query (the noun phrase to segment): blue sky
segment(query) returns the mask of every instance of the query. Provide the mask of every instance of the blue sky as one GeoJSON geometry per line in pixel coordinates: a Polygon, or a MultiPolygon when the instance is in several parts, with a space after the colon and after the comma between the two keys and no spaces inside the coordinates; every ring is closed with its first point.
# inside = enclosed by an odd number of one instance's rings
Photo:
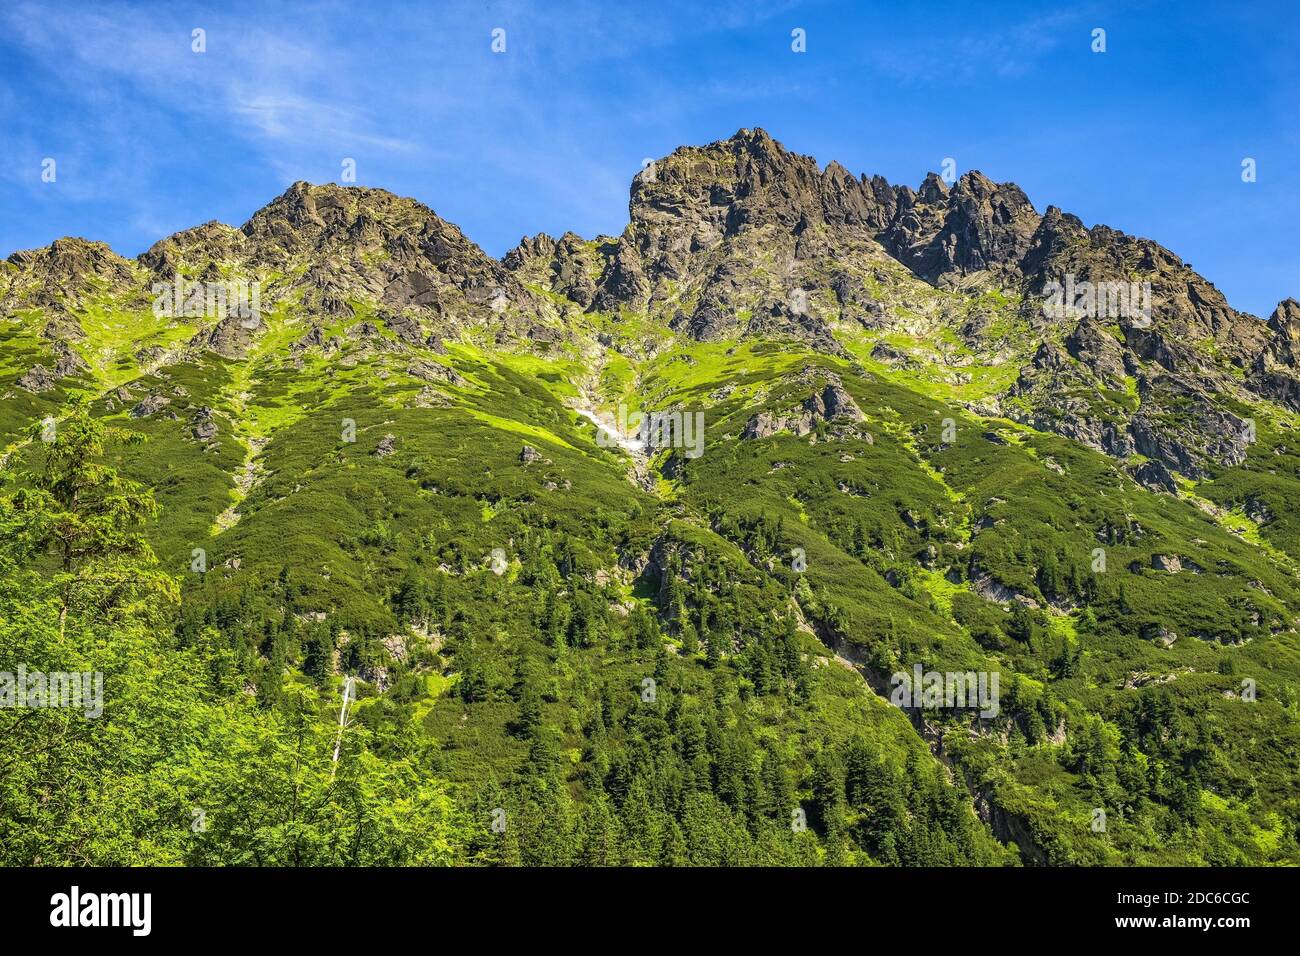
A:
{"type": "Polygon", "coordinates": [[[1220,287],[1236,307],[1265,315],[1286,295],[1300,296],[1299,30],[1290,4],[1100,2],[1052,8],[1042,3],[616,2],[313,3],[11,3],[0,8],[0,256],[70,234],[105,240],[124,255],[135,255],[164,235],[213,218],[238,225],[295,180],[338,181],[345,156],[356,159],[357,182],[420,198],[495,256],[533,232],[619,233],[627,221],[627,186],[643,160],[759,125],[795,151],[915,186],[948,156],[999,181],[1017,181],[1041,212],[1048,204],[1164,243],[1220,287]],[[791,52],[791,30],[806,30],[807,52],[791,52]],[[1257,182],[1242,183],[1241,162],[1256,159],[1257,182]],[[1091,52],[1093,29],[1106,30],[1106,53],[1091,52]],[[505,29],[506,53],[490,51],[494,28],[505,29]],[[206,30],[206,53],[191,51],[193,29],[206,30]],[[42,182],[42,159],[56,160],[56,181],[42,182]]]}

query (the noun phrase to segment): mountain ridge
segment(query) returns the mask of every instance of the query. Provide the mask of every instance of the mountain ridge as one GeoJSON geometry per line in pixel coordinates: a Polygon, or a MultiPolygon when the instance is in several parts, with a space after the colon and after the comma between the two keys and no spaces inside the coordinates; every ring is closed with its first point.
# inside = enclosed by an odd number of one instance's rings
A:
{"type": "MultiPolygon", "coordinates": [[[[101,244],[69,238],[9,256],[0,309],[80,304],[104,290],[144,302],[148,282],[259,277],[266,306],[288,301],[327,317],[348,317],[354,301],[368,303],[408,342],[428,342],[469,334],[502,345],[553,350],[591,313],[640,314],[695,342],[768,335],[796,339],[844,359],[849,354],[837,336],[846,325],[877,333],[907,332],[924,343],[952,335],[978,364],[1020,362],[1016,380],[968,405],[1067,436],[1121,459],[1137,453],[1196,478],[1210,462],[1239,463],[1249,421],[1228,406],[1262,399],[1300,410],[1300,365],[1287,337],[1294,333],[1294,300],[1284,300],[1266,322],[1232,309],[1219,291],[1164,247],[1047,207],[1041,217],[1020,188],[969,170],[950,185],[931,172],[916,190],[791,153],[761,129],[743,129],[724,141],[678,149],[644,168],[631,183],[628,225],[618,237],[529,236],[497,261],[424,204],[377,188],[296,182],[236,229],[213,221],[163,238],[131,261],[101,244]],[[1075,322],[1047,318],[1040,307],[1049,285],[1149,283],[1150,316],[1084,315],[1075,322]],[[921,299],[914,281],[967,298],[944,300],[928,313],[899,316],[895,302],[921,299]],[[972,294],[992,287],[1020,298],[997,315],[971,304],[972,294]],[[1138,409],[1122,401],[1061,400],[1079,388],[1138,394],[1138,409]],[[1177,395],[1195,405],[1192,426],[1171,420],[1161,395],[1177,395]],[[1015,323],[1015,346],[1002,325],[1015,323]]],[[[252,338],[230,323],[196,336],[194,344],[238,354],[252,338]]],[[[56,315],[47,332],[77,337],[75,324],[56,315]]],[[[64,341],[59,372],[80,364],[64,341]]],[[[882,345],[885,362],[911,360],[882,345]]],[[[31,381],[49,387],[51,374],[39,370],[31,381]]]]}
{"type": "MultiPolygon", "coordinates": [[[[1001,202],[1007,193],[1015,210],[1028,210],[1039,222],[1054,215],[1089,233],[1094,230],[1159,249],[1172,257],[1168,249],[1149,239],[1133,237],[1100,223],[1086,228],[1077,217],[1050,204],[1040,217],[1027,197],[1015,183],[996,183],[978,170],[968,170],[951,185],[930,171],[916,190],[906,185],[892,185],[879,175],[860,174],[856,178],[835,159],[819,168],[811,157],[789,152],[761,128],[741,130],[731,137],[701,147],[682,146],[656,164],[693,151],[702,152],[739,143],[758,144],[758,155],[769,149],[782,156],[809,163],[817,175],[827,180],[826,190],[840,192],[833,202],[843,222],[872,223],[881,233],[892,232],[897,236],[895,245],[901,255],[906,252],[904,238],[921,223],[904,230],[890,218],[880,218],[881,212],[949,202],[954,198],[962,200],[963,225],[972,225],[973,207],[982,201],[1001,202]]],[[[291,198],[334,190],[361,196],[384,196],[390,201],[410,203],[452,228],[456,227],[416,199],[401,196],[381,188],[297,180],[273,200],[258,209],[238,228],[214,219],[160,238],[147,250],[132,258],[121,256],[103,242],[69,235],[54,240],[48,245],[13,251],[6,260],[19,265],[59,245],[80,244],[98,246],[118,262],[138,262],[163,275],[170,269],[162,250],[179,238],[213,229],[246,235],[255,222],[271,219],[277,207],[294,207],[287,215],[300,224],[311,221],[313,205],[294,204],[291,198]]],[[[496,261],[504,262],[531,240],[560,241],[543,232],[525,237],[496,261]]],[[[629,206],[629,220],[636,219],[636,187],[643,173],[634,178],[629,206]]],[[[582,242],[616,241],[618,237],[599,236],[589,241],[569,231],[560,238],[572,237],[582,242]]],[[[990,261],[1001,262],[1006,256],[995,253],[990,261]]],[[[976,230],[979,239],[987,230],[976,230]]]]}

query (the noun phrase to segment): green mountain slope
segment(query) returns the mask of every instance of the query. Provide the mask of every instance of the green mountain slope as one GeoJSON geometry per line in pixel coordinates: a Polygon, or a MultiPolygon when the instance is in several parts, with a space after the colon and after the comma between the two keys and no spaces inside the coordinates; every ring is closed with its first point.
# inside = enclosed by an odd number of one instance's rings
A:
{"type": "Polygon", "coordinates": [[[1298,490],[1296,303],[1283,303],[1267,323],[1241,313],[1167,249],[1050,210],[1040,217],[1019,188],[970,173],[951,185],[932,175],[917,192],[790,154],[759,129],[658,160],[633,183],[629,226],[619,238],[531,237],[497,263],[423,205],[377,190],[296,184],[238,230],[212,222],[161,241],[134,262],[78,238],[12,256],[0,269],[0,441],[6,452],[5,527],[31,528],[23,495],[84,417],[117,430],[99,460],[152,492],[158,508],[141,530],[178,599],[155,611],[110,601],[68,602],[50,547],[1,555],[13,583],[0,602],[0,657],[54,670],[70,646],[109,675],[101,742],[83,752],[39,751],[89,772],[114,734],[138,738],[130,801],[102,794],[87,815],[101,832],[91,848],[49,804],[68,797],[39,774],[0,792],[0,833],[28,828],[5,862],[742,864],[1297,864],[1300,547],[1289,503],[1298,490]],[[893,675],[916,670],[997,678],[995,706],[896,706],[893,675]],[[1045,312],[1045,288],[1068,281],[1150,283],[1150,315],[1045,312]],[[159,315],[154,302],[175,281],[255,284],[260,314],[159,315]],[[627,412],[676,415],[677,432],[607,440],[627,412]],[[153,697],[127,695],[141,654],[167,677],[153,697]],[[143,732],[141,712],[168,699],[177,733],[143,732]],[[344,677],[358,688],[347,730],[336,733],[344,677]],[[150,833],[148,853],[128,858],[128,832],[150,833]]]}

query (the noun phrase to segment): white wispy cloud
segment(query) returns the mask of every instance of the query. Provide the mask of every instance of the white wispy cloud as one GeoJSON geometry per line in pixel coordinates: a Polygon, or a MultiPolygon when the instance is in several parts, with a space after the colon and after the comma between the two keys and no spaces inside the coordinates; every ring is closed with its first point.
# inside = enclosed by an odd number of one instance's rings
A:
{"type": "MultiPolygon", "coordinates": [[[[1016,77],[1028,74],[1046,57],[1059,49],[1069,36],[1069,30],[1087,22],[1085,9],[1080,8],[1036,16],[1010,25],[980,25],[973,29],[951,30],[951,24],[941,25],[932,33],[903,38],[891,35],[890,42],[872,45],[865,58],[869,64],[893,80],[911,84],[952,83],[977,75],[1016,77]]],[[[1087,43],[1088,35],[1085,30],[1075,38],[1081,43],[1087,43]]]]}

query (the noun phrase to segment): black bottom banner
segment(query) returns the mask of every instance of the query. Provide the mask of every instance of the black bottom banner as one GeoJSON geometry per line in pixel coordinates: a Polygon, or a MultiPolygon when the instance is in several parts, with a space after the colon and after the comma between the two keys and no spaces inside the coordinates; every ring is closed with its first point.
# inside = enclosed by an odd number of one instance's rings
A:
{"type": "Polygon", "coordinates": [[[125,944],[268,941],[357,943],[377,933],[445,933],[468,929],[535,941],[545,928],[565,924],[590,930],[606,926],[658,938],[686,932],[696,938],[770,940],[780,933],[805,934],[810,920],[846,922],[854,933],[905,932],[912,942],[932,931],[939,945],[951,945],[953,932],[992,933],[1041,929],[1063,939],[1130,936],[1181,939],[1194,934],[1229,945],[1258,930],[1281,931],[1294,915],[1290,909],[1300,884],[1295,870],[1092,869],[934,870],[499,870],[477,869],[260,870],[230,869],[0,869],[0,910],[5,916],[7,942],[78,934],[80,943],[112,939],[125,944]]]}

